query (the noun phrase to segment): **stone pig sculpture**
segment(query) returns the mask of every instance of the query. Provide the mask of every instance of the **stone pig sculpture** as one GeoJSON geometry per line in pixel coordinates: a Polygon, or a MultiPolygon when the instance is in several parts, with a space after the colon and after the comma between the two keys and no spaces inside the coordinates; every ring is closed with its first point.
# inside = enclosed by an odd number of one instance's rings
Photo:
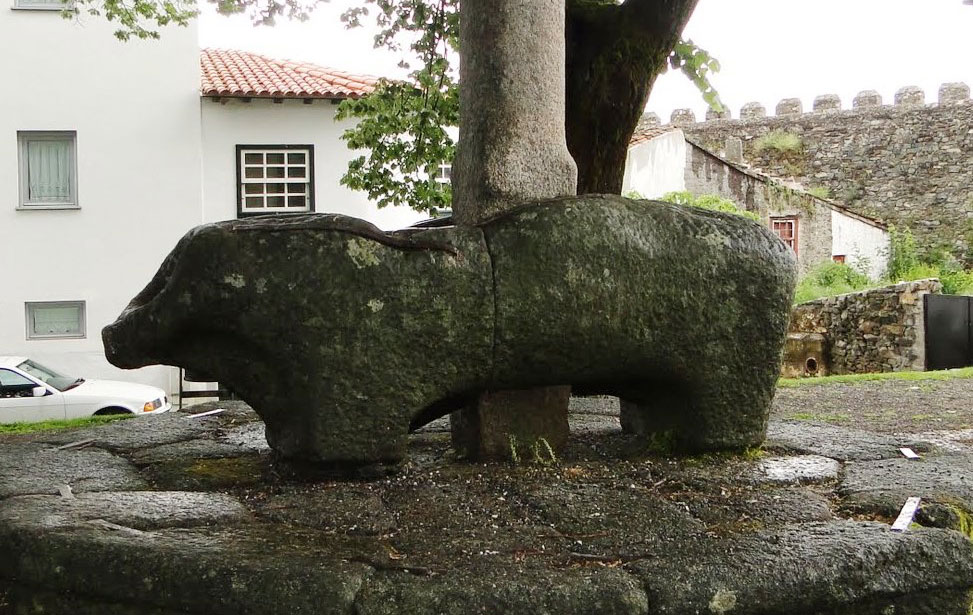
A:
{"type": "Polygon", "coordinates": [[[284,456],[323,462],[358,464],[395,461],[404,457],[409,430],[457,408],[483,391],[569,384],[581,394],[614,394],[626,400],[627,423],[637,422],[644,431],[667,430],[685,450],[740,448],[761,443],[777,376],[796,274],[792,253],[768,229],[742,217],[673,205],[607,196],[584,196],[530,204],[476,227],[411,228],[386,234],[365,221],[333,214],[262,217],[204,225],[189,232],[169,255],[152,281],[103,333],[107,357],[118,367],[133,368],[156,363],[178,365],[218,380],[249,403],[265,421],[268,443],[284,456]]]}

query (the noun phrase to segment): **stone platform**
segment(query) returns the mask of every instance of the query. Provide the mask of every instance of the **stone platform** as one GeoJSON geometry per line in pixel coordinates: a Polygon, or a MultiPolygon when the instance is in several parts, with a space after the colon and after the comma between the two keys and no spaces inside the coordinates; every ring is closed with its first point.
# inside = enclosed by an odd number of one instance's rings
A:
{"type": "Polygon", "coordinates": [[[148,614],[461,613],[560,613],[909,614],[967,615],[973,601],[973,545],[968,537],[973,497],[973,449],[964,433],[896,437],[800,421],[772,421],[766,449],[742,456],[710,455],[677,458],[644,446],[618,428],[617,401],[605,398],[572,399],[572,438],[565,452],[555,461],[529,450],[516,451],[521,463],[478,465],[453,458],[446,424],[440,421],[409,437],[409,459],[392,475],[316,476],[272,456],[256,416],[239,401],[193,407],[193,412],[226,407],[222,414],[197,419],[181,413],[134,419],[85,430],[0,438],[0,613],[148,614]],[[924,497],[917,526],[905,533],[891,532],[889,522],[907,496],[924,497]],[[907,444],[922,453],[922,461],[904,461],[897,449],[907,444]],[[91,439],[87,445],[58,449],[61,445],[91,439]]]}

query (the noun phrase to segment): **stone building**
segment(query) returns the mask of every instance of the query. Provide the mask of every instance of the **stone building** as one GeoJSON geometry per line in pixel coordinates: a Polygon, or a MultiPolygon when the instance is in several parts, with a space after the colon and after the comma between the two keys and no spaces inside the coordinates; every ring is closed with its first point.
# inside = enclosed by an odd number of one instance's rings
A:
{"type": "Polygon", "coordinates": [[[845,262],[867,272],[873,278],[879,278],[885,270],[888,248],[888,231],[882,223],[853,211],[833,201],[810,194],[796,185],[768,176],[743,164],[739,139],[731,138],[724,150],[731,154],[725,158],[688,138],[683,130],[673,125],[661,126],[643,125],[636,131],[627,158],[623,192],[636,192],[647,198],[656,198],[673,191],[688,191],[694,194],[715,194],[734,201],[740,208],[757,213],[795,252],[802,272],[821,262],[830,261],[845,262]]]}

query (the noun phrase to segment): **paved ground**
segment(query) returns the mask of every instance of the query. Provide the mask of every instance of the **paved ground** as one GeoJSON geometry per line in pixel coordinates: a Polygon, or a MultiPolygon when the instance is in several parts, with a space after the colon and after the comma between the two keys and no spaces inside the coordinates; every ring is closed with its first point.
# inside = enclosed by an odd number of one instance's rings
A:
{"type": "Polygon", "coordinates": [[[973,429],[973,379],[915,381],[909,380],[869,381],[852,384],[805,385],[779,389],[774,402],[773,417],[825,422],[837,425],[851,426],[883,433],[915,433],[942,430],[973,429]]]}
{"type": "Polygon", "coordinates": [[[780,391],[764,449],[744,455],[667,456],[620,431],[614,399],[574,400],[571,443],[554,463],[474,465],[454,459],[442,421],[411,437],[410,458],[395,474],[347,480],[281,462],[268,450],[255,415],[240,403],[209,404],[194,411],[220,406],[229,411],[203,419],[175,413],[70,432],[0,439],[0,612],[143,613],[586,613],[883,614],[891,612],[967,615],[973,600],[973,554],[968,537],[973,502],[973,440],[969,428],[973,381],[812,386],[780,391]],[[917,528],[904,533],[891,532],[888,524],[909,496],[923,497],[917,528]],[[920,461],[906,461],[897,450],[906,444],[923,454],[920,461]],[[95,442],[84,448],[56,448],[89,437],[95,442]]]}

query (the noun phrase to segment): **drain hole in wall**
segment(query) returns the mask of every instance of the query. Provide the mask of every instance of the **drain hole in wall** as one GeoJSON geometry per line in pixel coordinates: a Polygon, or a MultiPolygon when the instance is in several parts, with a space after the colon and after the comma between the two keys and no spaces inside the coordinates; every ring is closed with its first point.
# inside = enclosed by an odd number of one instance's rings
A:
{"type": "Polygon", "coordinates": [[[810,356],[805,363],[805,372],[810,375],[815,375],[818,370],[818,364],[816,359],[810,356]]]}

